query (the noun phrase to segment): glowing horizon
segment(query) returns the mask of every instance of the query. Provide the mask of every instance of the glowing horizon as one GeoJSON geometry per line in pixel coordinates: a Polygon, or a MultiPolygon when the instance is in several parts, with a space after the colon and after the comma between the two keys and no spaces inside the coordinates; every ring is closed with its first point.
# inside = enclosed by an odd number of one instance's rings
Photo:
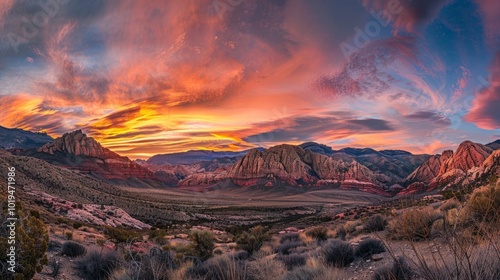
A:
{"type": "Polygon", "coordinates": [[[346,147],[405,150],[416,154],[423,153],[432,154],[455,148],[464,139],[486,144],[500,138],[500,14],[500,4],[493,0],[445,0],[412,2],[407,0],[313,1],[298,0],[254,1],[195,0],[181,1],[146,1],[118,0],[66,1],[47,0],[36,4],[23,0],[6,0],[0,6],[0,125],[47,133],[55,138],[69,131],[80,129],[109,149],[131,158],[146,158],[152,155],[190,150],[243,150],[255,147],[268,147],[283,143],[296,144],[312,141],[330,146],[336,149],[346,147]]]}

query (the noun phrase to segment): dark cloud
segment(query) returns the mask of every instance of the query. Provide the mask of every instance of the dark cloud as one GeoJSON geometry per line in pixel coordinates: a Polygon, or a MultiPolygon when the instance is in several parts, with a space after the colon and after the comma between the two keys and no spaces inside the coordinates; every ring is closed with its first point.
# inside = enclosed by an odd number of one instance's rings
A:
{"type": "Polygon", "coordinates": [[[451,120],[440,113],[432,111],[419,111],[412,114],[407,115],[404,117],[411,120],[432,122],[438,125],[446,126],[450,126],[451,124],[451,120]]]}
{"type": "MultiPolygon", "coordinates": [[[[388,121],[376,119],[341,119],[333,117],[322,117],[308,116],[294,118],[290,121],[291,125],[282,128],[276,129],[266,132],[253,135],[243,138],[244,141],[251,143],[272,142],[303,141],[314,141],[319,136],[330,136],[340,138],[360,133],[364,133],[390,131],[394,130],[388,121]]],[[[262,125],[257,124],[254,126],[258,127],[262,125]]]]}
{"type": "Polygon", "coordinates": [[[363,119],[361,120],[348,120],[347,123],[362,127],[369,131],[390,131],[394,130],[387,121],[378,119],[363,119]]]}

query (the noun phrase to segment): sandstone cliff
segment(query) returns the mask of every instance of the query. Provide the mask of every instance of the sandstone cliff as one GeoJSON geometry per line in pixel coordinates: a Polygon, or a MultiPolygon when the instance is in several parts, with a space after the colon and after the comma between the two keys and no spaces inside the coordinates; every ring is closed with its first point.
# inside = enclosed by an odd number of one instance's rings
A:
{"type": "Polygon", "coordinates": [[[53,163],[82,171],[89,172],[107,179],[125,179],[130,178],[153,179],[157,179],[152,172],[125,157],[123,157],[103,147],[94,139],[89,137],[80,130],[66,134],[39,148],[35,156],[53,163]]]}

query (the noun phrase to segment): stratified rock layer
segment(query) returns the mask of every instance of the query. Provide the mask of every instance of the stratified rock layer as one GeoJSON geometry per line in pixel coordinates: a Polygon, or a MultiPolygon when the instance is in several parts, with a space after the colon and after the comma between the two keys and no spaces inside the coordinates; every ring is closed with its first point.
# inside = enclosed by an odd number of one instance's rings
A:
{"type": "Polygon", "coordinates": [[[80,129],[66,134],[61,137],[54,140],[54,142],[46,144],[37,150],[38,153],[51,155],[54,157],[45,157],[39,154],[38,156],[51,162],[71,168],[77,169],[83,171],[92,172],[107,179],[125,179],[129,178],[156,179],[152,172],[125,157],[119,155],[100,145],[97,141],[83,133],[80,129]]]}

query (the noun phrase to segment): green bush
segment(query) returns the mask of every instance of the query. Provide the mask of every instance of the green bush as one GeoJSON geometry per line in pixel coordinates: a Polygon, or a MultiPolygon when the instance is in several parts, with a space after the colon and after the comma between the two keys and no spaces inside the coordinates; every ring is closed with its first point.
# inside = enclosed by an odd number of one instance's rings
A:
{"type": "Polygon", "coordinates": [[[195,255],[201,259],[201,260],[205,260],[211,257],[214,248],[213,237],[213,233],[210,231],[205,231],[195,230],[191,232],[190,236],[193,242],[193,248],[195,255]]]}
{"type": "Polygon", "coordinates": [[[139,238],[139,234],[131,230],[123,229],[125,228],[120,228],[106,227],[105,229],[105,233],[108,237],[111,240],[118,246],[118,245],[126,242],[130,242],[139,238]]]}
{"type": "MultiPolygon", "coordinates": [[[[46,254],[49,239],[47,227],[41,220],[31,215],[25,214],[20,205],[16,205],[16,209],[18,214],[18,219],[16,225],[16,233],[17,241],[16,254],[17,264],[15,270],[14,279],[32,279],[36,272],[41,272],[43,265],[49,264],[46,254]]],[[[7,260],[7,254],[10,244],[8,244],[6,223],[7,221],[5,216],[7,204],[3,204],[5,209],[1,209],[0,218],[4,222],[0,228],[0,260],[7,260]]],[[[11,279],[12,275],[3,264],[0,268],[0,279],[11,279]]]]}
{"type": "Polygon", "coordinates": [[[265,228],[259,225],[259,226],[254,227],[248,231],[242,233],[236,238],[236,242],[238,247],[238,249],[247,251],[250,255],[254,252],[259,250],[262,246],[264,242],[270,240],[270,237],[265,228]]]}
{"type": "Polygon", "coordinates": [[[76,229],[78,229],[82,227],[83,226],[82,223],[78,222],[74,222],[73,224],[73,228],[76,229]]]}

